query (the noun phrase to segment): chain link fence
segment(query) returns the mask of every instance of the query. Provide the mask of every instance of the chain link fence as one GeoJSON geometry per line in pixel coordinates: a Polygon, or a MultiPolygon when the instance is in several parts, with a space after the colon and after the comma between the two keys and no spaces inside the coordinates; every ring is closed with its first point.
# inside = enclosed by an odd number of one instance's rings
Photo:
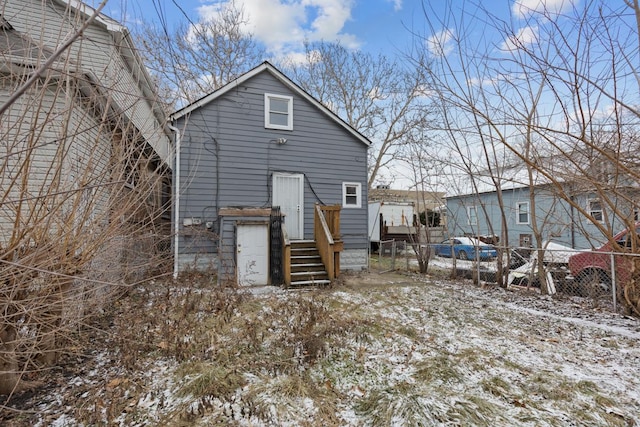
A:
{"type": "Polygon", "coordinates": [[[407,263],[409,260],[406,255],[406,242],[393,240],[379,241],[377,254],[372,256],[370,265],[371,269],[380,273],[384,273],[399,270],[410,270],[410,269],[407,263]]]}
{"type": "Polygon", "coordinates": [[[370,270],[383,274],[391,271],[418,272],[418,252],[427,258],[428,265],[427,274],[437,277],[450,278],[465,278],[488,283],[499,283],[508,288],[532,290],[544,295],[571,296],[587,298],[597,305],[609,305],[616,311],[624,311],[623,307],[636,306],[640,310],[640,254],[627,252],[609,252],[576,250],[559,245],[550,244],[543,249],[493,246],[491,252],[478,251],[474,248],[460,247],[443,248],[441,244],[420,245],[422,251],[416,251],[410,242],[388,240],[380,243],[377,251],[371,253],[370,270]]]}

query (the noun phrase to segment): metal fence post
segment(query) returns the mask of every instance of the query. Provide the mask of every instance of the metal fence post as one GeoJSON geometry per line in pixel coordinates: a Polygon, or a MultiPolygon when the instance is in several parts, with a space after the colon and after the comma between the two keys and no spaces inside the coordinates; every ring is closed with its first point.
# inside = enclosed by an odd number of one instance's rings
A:
{"type": "Polygon", "coordinates": [[[396,242],[394,239],[392,242],[392,254],[391,259],[392,257],[391,264],[391,270],[395,270],[396,253],[397,249],[396,242]]]}
{"type": "Polygon", "coordinates": [[[406,269],[407,273],[409,270],[410,264],[409,259],[409,255],[407,255],[411,253],[405,247],[405,251],[406,269]]]}
{"type": "Polygon", "coordinates": [[[610,253],[611,261],[611,278],[612,298],[614,311],[617,312],[617,288],[615,259],[614,252],[610,253]]]}

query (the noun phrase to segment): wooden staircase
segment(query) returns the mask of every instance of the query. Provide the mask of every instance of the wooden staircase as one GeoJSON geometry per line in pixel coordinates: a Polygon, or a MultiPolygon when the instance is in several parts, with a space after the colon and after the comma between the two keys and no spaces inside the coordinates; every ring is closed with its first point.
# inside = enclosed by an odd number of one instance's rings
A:
{"type": "Polygon", "coordinates": [[[340,236],[340,205],[322,206],[316,204],[314,211],[314,240],[289,240],[283,223],[281,227],[282,266],[283,283],[285,287],[323,285],[329,284],[340,275],[340,253],[343,249],[343,243],[340,236]]]}
{"type": "Polygon", "coordinates": [[[331,281],[323,263],[321,257],[314,240],[293,240],[290,242],[291,248],[291,287],[315,286],[320,285],[329,285],[331,281]]]}

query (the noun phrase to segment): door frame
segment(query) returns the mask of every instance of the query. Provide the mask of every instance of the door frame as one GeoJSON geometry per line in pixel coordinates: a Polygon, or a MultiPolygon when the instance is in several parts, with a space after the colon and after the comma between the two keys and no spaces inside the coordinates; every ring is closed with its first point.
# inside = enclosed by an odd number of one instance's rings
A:
{"type": "MultiPolygon", "coordinates": [[[[298,237],[292,237],[294,235],[289,227],[291,222],[287,220],[287,216],[285,216],[285,224],[289,233],[289,238],[294,239],[304,239],[304,174],[298,173],[274,172],[272,178],[272,205],[277,206],[275,203],[276,189],[276,180],[278,177],[283,178],[290,178],[298,180],[298,192],[299,208],[297,211],[297,220],[298,228],[296,231],[298,237]]],[[[287,213],[283,206],[280,206],[282,213],[286,215],[287,213]]]]}
{"type": "MultiPolygon", "coordinates": [[[[269,250],[269,223],[266,221],[238,221],[235,226],[236,240],[235,238],[236,266],[236,279],[239,286],[256,286],[267,285],[269,282],[269,259],[270,255],[269,250]],[[264,233],[261,229],[259,236],[260,238],[264,237],[264,262],[261,270],[256,271],[256,278],[250,281],[243,283],[243,279],[245,279],[243,261],[241,253],[242,249],[242,243],[246,243],[240,241],[241,234],[240,229],[244,227],[258,227],[264,230],[264,233]]],[[[255,239],[248,239],[252,242],[255,242],[255,239]]],[[[257,267],[262,267],[259,263],[257,267]]]]}

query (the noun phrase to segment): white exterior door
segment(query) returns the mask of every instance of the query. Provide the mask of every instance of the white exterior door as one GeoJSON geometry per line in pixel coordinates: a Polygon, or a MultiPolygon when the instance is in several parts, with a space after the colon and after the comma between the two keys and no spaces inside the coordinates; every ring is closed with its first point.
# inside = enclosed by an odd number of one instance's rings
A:
{"type": "Polygon", "coordinates": [[[238,224],[237,229],[237,240],[236,244],[237,258],[237,279],[239,285],[244,286],[264,285],[268,284],[269,257],[268,230],[268,224],[238,224]]]}
{"type": "Polygon", "coordinates": [[[301,174],[294,174],[274,173],[273,178],[273,206],[280,206],[282,214],[285,215],[284,220],[285,228],[290,239],[303,239],[304,237],[304,176],[301,174]]]}

